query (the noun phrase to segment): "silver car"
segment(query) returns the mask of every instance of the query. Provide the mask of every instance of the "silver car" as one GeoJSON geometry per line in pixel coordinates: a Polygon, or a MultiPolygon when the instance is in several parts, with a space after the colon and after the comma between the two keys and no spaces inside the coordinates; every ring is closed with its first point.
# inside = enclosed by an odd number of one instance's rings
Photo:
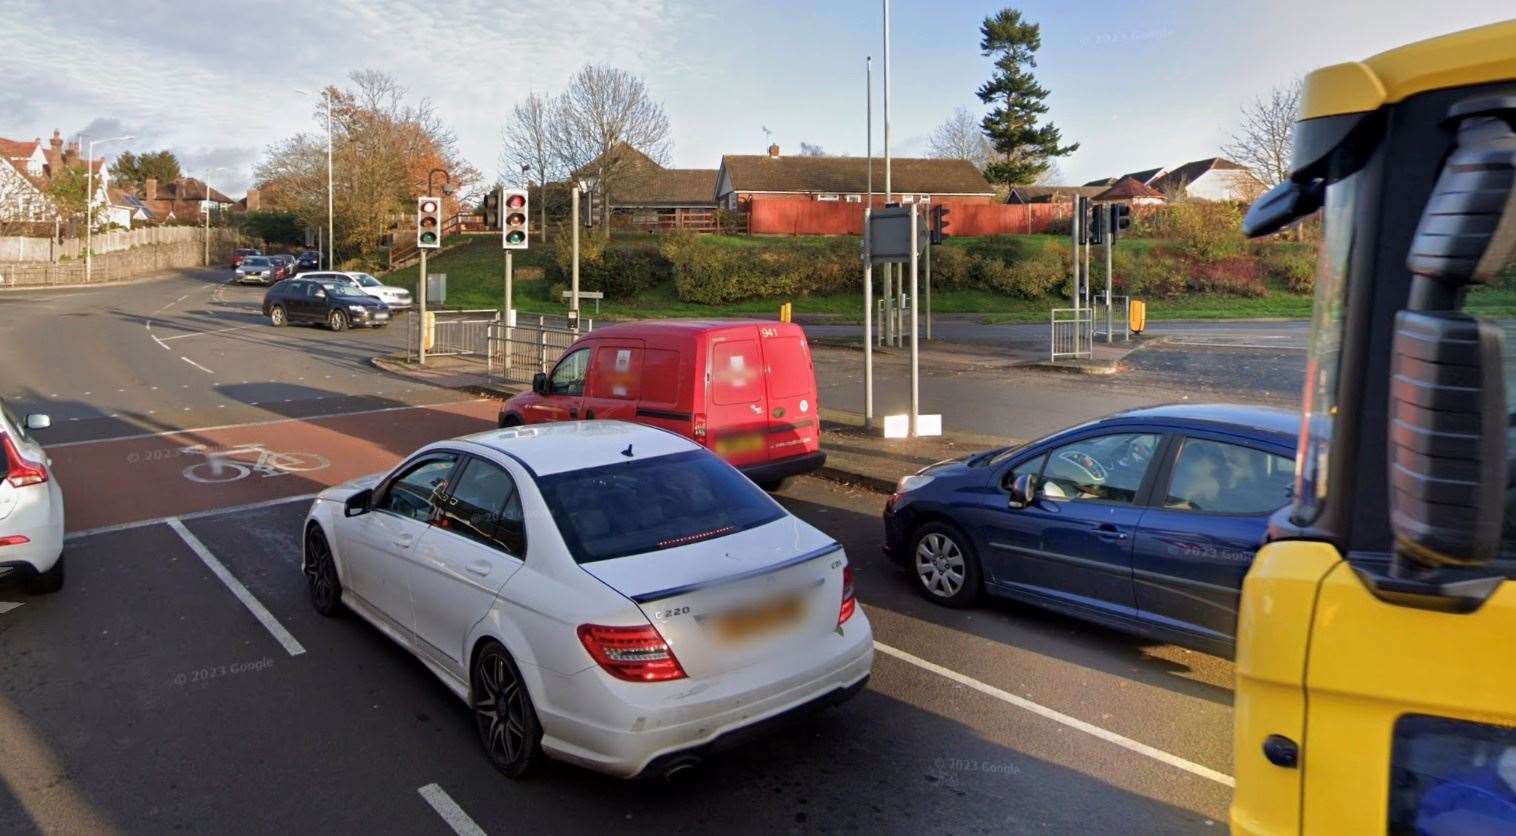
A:
{"type": "Polygon", "coordinates": [[[274,267],[273,263],[268,256],[250,256],[243,257],[241,262],[235,269],[235,282],[240,283],[255,283],[266,286],[273,283],[274,267]]]}

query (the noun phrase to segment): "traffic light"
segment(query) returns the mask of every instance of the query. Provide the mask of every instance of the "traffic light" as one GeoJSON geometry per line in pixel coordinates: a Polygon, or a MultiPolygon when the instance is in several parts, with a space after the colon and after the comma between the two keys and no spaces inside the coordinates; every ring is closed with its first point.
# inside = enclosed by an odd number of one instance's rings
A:
{"type": "Polygon", "coordinates": [[[1108,215],[1103,206],[1095,205],[1091,214],[1088,232],[1088,239],[1091,244],[1104,244],[1104,234],[1108,219],[1108,215]]]}
{"type": "Polygon", "coordinates": [[[931,226],[930,244],[938,245],[942,243],[944,238],[949,237],[946,228],[947,224],[946,217],[950,214],[950,210],[944,205],[939,203],[932,206],[930,210],[931,226]]]}
{"type": "Polygon", "coordinates": [[[528,191],[519,189],[502,190],[502,241],[504,249],[527,249],[529,232],[529,212],[528,191]]]}
{"type": "Polygon", "coordinates": [[[442,232],[442,199],[434,197],[420,197],[417,201],[417,214],[416,223],[418,248],[429,249],[436,249],[440,247],[442,232]]]}
{"type": "Polygon", "coordinates": [[[1110,206],[1110,227],[1113,240],[1119,239],[1121,230],[1129,228],[1131,224],[1130,209],[1129,205],[1117,203],[1110,206]]]}
{"type": "Polygon", "coordinates": [[[485,194],[483,201],[483,212],[486,229],[500,229],[500,194],[496,191],[492,191],[485,194]]]}

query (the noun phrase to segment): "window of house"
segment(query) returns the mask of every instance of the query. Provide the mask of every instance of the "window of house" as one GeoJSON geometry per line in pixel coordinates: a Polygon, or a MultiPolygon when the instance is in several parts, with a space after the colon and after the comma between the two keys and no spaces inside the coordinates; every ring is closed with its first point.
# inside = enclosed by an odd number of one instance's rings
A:
{"type": "Polygon", "coordinates": [[[848,194],[846,197],[846,202],[851,203],[862,203],[862,195],[856,194],[848,194]]]}
{"type": "Polygon", "coordinates": [[[931,203],[931,196],[928,194],[917,195],[917,200],[922,203],[931,203]]]}
{"type": "Polygon", "coordinates": [[[815,200],[834,202],[839,200],[839,194],[835,193],[818,193],[815,200]]]}

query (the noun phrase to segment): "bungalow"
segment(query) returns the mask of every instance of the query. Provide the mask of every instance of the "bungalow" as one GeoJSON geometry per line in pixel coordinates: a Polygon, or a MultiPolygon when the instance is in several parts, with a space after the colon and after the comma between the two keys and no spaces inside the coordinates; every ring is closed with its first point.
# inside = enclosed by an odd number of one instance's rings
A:
{"type": "Polygon", "coordinates": [[[1126,176],[1113,185],[1090,198],[1093,202],[1116,203],[1126,203],[1134,206],[1162,204],[1165,200],[1163,193],[1145,184],[1134,177],[1126,176]]]}
{"type": "MultiPolygon", "coordinates": [[[[781,156],[779,145],[770,145],[767,155],[724,155],[716,179],[715,201],[725,209],[745,209],[754,198],[830,202],[863,203],[869,187],[869,158],[860,157],[781,156]]],[[[995,199],[995,191],[970,161],[953,159],[896,158],[891,161],[892,196],[884,196],[884,162],[878,158],[873,160],[872,182],[877,202],[928,202],[946,197],[960,203],[992,203],[995,199]]]]}
{"type": "Polygon", "coordinates": [[[1038,204],[1069,204],[1074,197],[1081,196],[1091,198],[1105,190],[1105,186],[1067,186],[1019,185],[1011,187],[1006,202],[1015,205],[1038,204]]]}
{"type": "Polygon", "coordinates": [[[1245,167],[1224,158],[1213,157],[1190,162],[1173,169],[1155,168],[1134,172],[1114,178],[1104,178],[1091,181],[1084,185],[1109,188],[1126,179],[1131,179],[1162,194],[1178,193],[1188,197],[1205,200],[1243,202],[1253,199],[1262,189],[1262,184],[1245,167]]]}
{"type": "MultiPolygon", "coordinates": [[[[609,201],[612,226],[640,228],[650,230],[686,227],[714,229],[716,171],[709,169],[672,169],[663,167],[645,153],[623,143],[612,151],[613,168],[609,178],[609,201]]],[[[596,207],[587,221],[592,223],[600,199],[605,198],[597,182],[603,168],[598,158],[574,172],[575,178],[586,182],[594,195],[596,207]]]]}

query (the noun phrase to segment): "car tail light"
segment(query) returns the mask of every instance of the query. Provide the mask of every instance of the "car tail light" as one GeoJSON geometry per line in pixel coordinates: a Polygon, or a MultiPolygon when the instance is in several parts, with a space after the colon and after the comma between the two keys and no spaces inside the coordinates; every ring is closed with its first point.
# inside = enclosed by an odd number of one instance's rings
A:
{"type": "Polygon", "coordinates": [[[704,444],[708,434],[708,423],[707,416],[702,413],[697,413],[693,415],[692,428],[692,433],[693,437],[704,444]]]}
{"type": "Polygon", "coordinates": [[[21,545],[30,542],[29,538],[24,535],[12,535],[8,536],[0,537],[0,547],[15,545],[21,545]]]}
{"type": "Polygon", "coordinates": [[[837,624],[840,626],[851,618],[855,611],[856,607],[854,588],[854,573],[853,568],[850,564],[843,567],[843,581],[842,596],[837,624]]]}
{"type": "Polygon", "coordinates": [[[619,627],[585,624],[578,628],[578,635],[585,648],[602,669],[619,679],[636,682],[651,682],[681,679],[687,677],[674,654],[655,627],[648,625],[637,627],[619,627]]]}
{"type": "Polygon", "coordinates": [[[17,488],[44,483],[48,480],[48,474],[45,466],[41,463],[33,462],[22,457],[9,434],[0,434],[0,449],[3,449],[5,460],[9,464],[4,478],[13,486],[17,488]]]}

